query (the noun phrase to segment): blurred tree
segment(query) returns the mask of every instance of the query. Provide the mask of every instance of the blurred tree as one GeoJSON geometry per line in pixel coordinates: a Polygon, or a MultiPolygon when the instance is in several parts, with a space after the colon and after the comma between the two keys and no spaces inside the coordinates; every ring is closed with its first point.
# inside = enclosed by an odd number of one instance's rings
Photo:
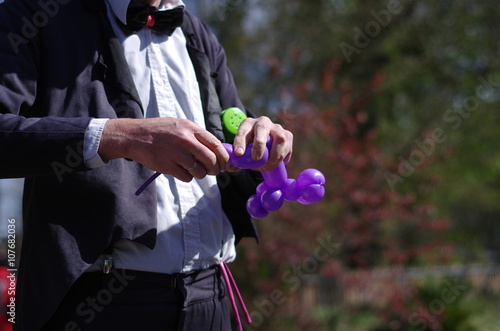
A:
{"type": "MultiPolygon", "coordinates": [[[[271,116],[294,131],[296,144],[294,158],[288,169],[293,176],[306,167],[317,167],[327,175],[327,195],[320,204],[308,206],[286,204],[278,213],[258,222],[262,230],[262,244],[258,251],[244,243],[240,248],[241,279],[245,277],[267,295],[274,290],[297,289],[297,281],[304,282],[308,274],[319,271],[333,276],[346,270],[392,265],[427,264],[480,261],[485,257],[498,258],[495,254],[483,254],[498,251],[500,231],[497,220],[500,213],[498,184],[500,177],[498,118],[497,113],[500,100],[500,64],[497,37],[500,33],[499,4],[493,0],[429,1],[297,0],[225,1],[224,13],[233,12],[239,21],[229,24],[213,13],[211,24],[219,31],[246,105],[257,113],[271,116]],[[319,242],[326,238],[338,244],[328,261],[315,265],[311,260],[319,242]],[[458,246],[459,255],[454,255],[453,246],[458,246]]],[[[310,320],[304,316],[298,329],[307,327],[310,320]]],[[[404,302],[403,297],[396,294],[394,301],[404,302]]],[[[299,311],[287,306],[291,316],[299,311]]]]}
{"type": "MultiPolygon", "coordinates": [[[[432,195],[440,214],[448,215],[456,209],[455,215],[465,208],[483,210],[491,215],[499,211],[497,185],[499,170],[498,154],[496,150],[500,137],[495,130],[498,119],[495,112],[500,101],[499,44],[495,41],[500,32],[500,21],[498,17],[498,2],[491,0],[477,2],[472,0],[435,2],[431,1],[286,1],[282,0],[258,1],[220,1],[216,7],[219,14],[212,15],[212,23],[221,33],[222,41],[226,48],[246,104],[257,112],[275,115],[280,110],[285,109],[292,114],[317,108],[319,100],[334,103],[339,100],[339,85],[325,94],[312,81],[322,75],[327,80],[333,59],[341,62],[335,64],[337,78],[347,78],[352,86],[353,98],[364,93],[363,88],[376,72],[383,80],[376,93],[364,108],[367,119],[363,125],[365,129],[376,128],[376,140],[384,158],[400,167],[393,174],[400,177],[388,177],[388,184],[395,189],[420,195],[432,195]],[[292,86],[309,83],[308,103],[296,97],[292,86]],[[418,190],[423,179],[436,182],[424,190],[418,190]],[[439,140],[431,143],[434,134],[439,140]],[[425,154],[422,161],[418,158],[421,153],[425,154]],[[223,12],[225,20],[220,19],[223,12]]],[[[491,225],[474,229],[478,238],[491,236],[491,225]]],[[[481,224],[476,213],[471,211],[469,223],[481,224]]],[[[491,249],[497,248],[492,240],[487,240],[491,249]]]]}

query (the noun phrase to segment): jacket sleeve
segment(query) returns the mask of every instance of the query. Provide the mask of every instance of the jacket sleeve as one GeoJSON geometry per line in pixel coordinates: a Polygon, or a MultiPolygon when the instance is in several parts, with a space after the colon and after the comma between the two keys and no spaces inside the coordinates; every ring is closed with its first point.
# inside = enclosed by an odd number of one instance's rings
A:
{"type": "Polygon", "coordinates": [[[55,175],[60,178],[64,173],[86,170],[83,158],[83,139],[89,119],[85,118],[78,118],[70,119],[53,117],[41,118],[26,118],[12,114],[0,114],[0,178],[27,177],[39,175],[55,175]]]}
{"type": "Polygon", "coordinates": [[[85,169],[82,154],[83,142],[85,131],[91,118],[45,117],[54,111],[37,107],[37,91],[42,88],[49,88],[38,86],[39,67],[43,65],[40,58],[39,29],[36,25],[32,24],[28,18],[32,18],[37,11],[34,1],[8,1],[0,5],[0,178],[17,177],[28,177],[36,175],[61,173],[62,171],[69,172],[85,169]]]}

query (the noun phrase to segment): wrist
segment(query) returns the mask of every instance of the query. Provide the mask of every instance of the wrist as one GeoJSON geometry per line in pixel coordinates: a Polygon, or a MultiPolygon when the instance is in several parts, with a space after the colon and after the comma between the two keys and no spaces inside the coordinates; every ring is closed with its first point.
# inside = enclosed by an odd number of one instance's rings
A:
{"type": "Polygon", "coordinates": [[[104,118],[93,118],[89,124],[85,133],[83,154],[85,163],[86,166],[91,169],[97,168],[106,164],[102,159],[98,152],[99,147],[102,134],[105,123],[110,119],[104,118]]]}
{"type": "Polygon", "coordinates": [[[130,157],[130,147],[132,139],[135,136],[133,131],[136,126],[137,119],[111,119],[106,122],[103,130],[99,146],[98,153],[105,162],[109,161],[113,159],[130,157]]]}

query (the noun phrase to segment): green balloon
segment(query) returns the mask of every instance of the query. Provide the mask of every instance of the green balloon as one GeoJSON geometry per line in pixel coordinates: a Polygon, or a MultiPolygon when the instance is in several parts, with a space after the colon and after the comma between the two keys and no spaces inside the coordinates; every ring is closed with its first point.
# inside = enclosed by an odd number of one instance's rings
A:
{"type": "Polygon", "coordinates": [[[223,131],[225,139],[227,143],[232,143],[240,125],[247,116],[243,111],[236,107],[232,107],[222,111],[221,116],[223,127],[223,131]]]}

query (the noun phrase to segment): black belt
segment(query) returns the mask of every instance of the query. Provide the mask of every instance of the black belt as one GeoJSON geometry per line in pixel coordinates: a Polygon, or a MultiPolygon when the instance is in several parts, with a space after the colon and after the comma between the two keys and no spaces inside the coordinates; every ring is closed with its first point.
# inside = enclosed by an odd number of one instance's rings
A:
{"type": "Polygon", "coordinates": [[[133,282],[147,282],[157,284],[160,286],[167,286],[173,288],[177,287],[178,280],[181,279],[190,283],[195,283],[199,280],[215,275],[219,277],[221,276],[220,265],[213,265],[211,267],[186,273],[179,273],[169,274],[136,270],[128,269],[122,269],[116,268],[105,274],[101,272],[93,272],[87,273],[95,277],[99,275],[105,279],[113,276],[122,279],[133,278],[133,282]]]}

